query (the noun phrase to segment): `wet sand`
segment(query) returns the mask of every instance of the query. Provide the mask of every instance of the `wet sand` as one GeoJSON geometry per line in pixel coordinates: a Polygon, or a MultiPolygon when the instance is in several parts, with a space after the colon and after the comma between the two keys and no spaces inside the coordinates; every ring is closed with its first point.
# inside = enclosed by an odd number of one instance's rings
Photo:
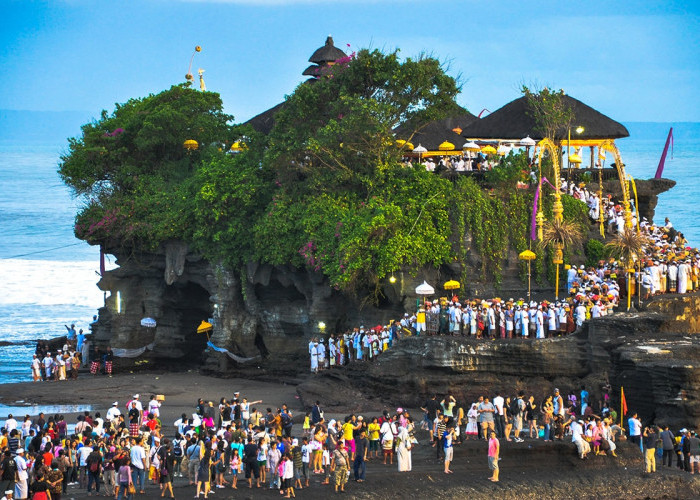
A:
{"type": "MultiPolygon", "coordinates": [[[[347,485],[348,493],[338,498],[378,499],[401,498],[472,499],[611,498],[700,498],[700,479],[672,468],[662,468],[659,461],[657,474],[650,476],[643,475],[643,460],[640,450],[626,443],[620,443],[617,459],[607,456],[592,456],[586,461],[578,460],[573,444],[567,441],[552,443],[526,439],[524,443],[502,442],[501,483],[490,483],[486,455],[486,444],[482,441],[469,441],[456,446],[452,468],[455,474],[446,475],[426,432],[417,432],[419,443],[413,450],[413,472],[399,473],[396,466],[385,465],[374,459],[367,464],[366,483],[357,483],[351,480],[347,485]]],[[[104,415],[114,401],[118,401],[121,411],[134,393],[140,393],[142,401],[147,401],[151,394],[164,394],[166,399],[162,409],[162,419],[166,435],[173,435],[167,430],[182,413],[191,414],[199,396],[217,403],[221,397],[231,397],[236,390],[251,400],[263,399],[263,403],[256,405],[263,409],[287,403],[299,418],[304,410],[294,385],[256,380],[212,378],[194,372],[180,373],[148,373],[122,374],[111,377],[82,375],[77,381],[8,384],[0,385],[0,403],[11,406],[18,400],[36,404],[90,404],[104,415]]],[[[212,498],[280,498],[279,492],[265,488],[251,490],[239,482],[239,489],[216,490],[212,498]]],[[[321,485],[321,476],[313,475],[310,488],[297,491],[297,498],[324,499],[335,496],[332,486],[321,485]]],[[[174,484],[175,498],[193,498],[195,487],[188,486],[186,478],[176,478],[174,484]]],[[[365,415],[378,415],[381,411],[376,400],[366,400],[359,405],[366,409],[365,415]]],[[[87,498],[86,492],[71,486],[64,498],[87,498]]],[[[135,498],[154,498],[160,496],[157,486],[149,485],[145,494],[135,498]]],[[[326,418],[336,418],[344,415],[326,407],[326,418]]],[[[69,422],[75,422],[76,413],[65,413],[69,422]]],[[[294,430],[295,435],[301,434],[301,424],[296,424],[294,430]]]]}

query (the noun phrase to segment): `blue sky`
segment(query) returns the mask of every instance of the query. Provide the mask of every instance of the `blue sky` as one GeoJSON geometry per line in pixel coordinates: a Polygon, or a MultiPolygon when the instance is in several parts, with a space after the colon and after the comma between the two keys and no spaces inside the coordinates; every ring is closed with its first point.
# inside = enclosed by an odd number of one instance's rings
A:
{"type": "Polygon", "coordinates": [[[3,0],[3,17],[0,21],[0,67],[4,68],[0,109],[55,111],[79,110],[97,115],[101,109],[112,110],[115,103],[157,92],[183,80],[194,45],[202,45],[192,69],[203,68],[208,89],[221,93],[227,111],[241,122],[281,101],[300,82],[309,57],[332,33],[337,47],[399,49],[405,57],[427,52],[444,61],[451,75],[460,77],[464,88],[457,101],[477,115],[484,107],[492,111],[518,96],[521,84],[557,87],[620,121],[700,121],[700,2],[604,2],[522,1],[262,0],[150,0],[125,2],[88,0],[3,0]]]}

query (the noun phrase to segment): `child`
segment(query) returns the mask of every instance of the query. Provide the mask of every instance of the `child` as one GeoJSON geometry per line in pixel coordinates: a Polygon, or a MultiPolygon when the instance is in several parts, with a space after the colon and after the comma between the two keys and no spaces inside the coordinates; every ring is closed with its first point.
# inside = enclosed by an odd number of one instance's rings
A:
{"type": "Polygon", "coordinates": [[[306,412],[303,423],[303,435],[307,437],[311,435],[310,413],[311,412],[306,412]]]}
{"type": "Polygon", "coordinates": [[[309,439],[305,435],[302,440],[303,444],[301,448],[302,458],[302,476],[305,480],[305,487],[309,487],[309,480],[311,447],[309,444],[309,439]]]}
{"type": "Polygon", "coordinates": [[[285,488],[286,493],[285,498],[295,497],[293,480],[294,476],[294,465],[291,453],[288,453],[284,462],[283,481],[283,485],[285,488]]]}
{"type": "Polygon", "coordinates": [[[325,472],[325,480],[320,484],[330,484],[330,466],[331,462],[330,457],[330,453],[326,443],[323,443],[321,456],[322,458],[322,466],[325,472]]]}
{"type": "Polygon", "coordinates": [[[133,485],[130,464],[130,460],[127,456],[119,469],[117,477],[118,487],[118,492],[117,496],[118,500],[125,498],[128,500],[131,500],[133,496],[129,491],[129,486],[133,485]]]}
{"type": "Polygon", "coordinates": [[[232,477],[231,483],[233,489],[237,489],[237,478],[238,474],[241,470],[242,463],[241,460],[238,447],[232,448],[232,456],[230,462],[232,477]]]}

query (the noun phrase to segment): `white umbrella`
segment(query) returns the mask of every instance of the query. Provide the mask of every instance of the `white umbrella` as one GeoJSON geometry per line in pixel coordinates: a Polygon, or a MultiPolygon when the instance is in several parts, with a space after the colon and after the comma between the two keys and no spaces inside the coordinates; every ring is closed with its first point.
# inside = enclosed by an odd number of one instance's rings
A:
{"type": "Polygon", "coordinates": [[[424,147],[419,143],[419,145],[415,148],[413,149],[413,153],[417,153],[419,156],[419,163],[422,163],[422,155],[427,152],[427,149],[424,147]]]}
{"type": "Polygon", "coordinates": [[[468,141],[470,142],[465,143],[462,147],[463,150],[472,151],[479,151],[480,149],[479,145],[473,141],[468,141]]]}
{"type": "Polygon", "coordinates": [[[529,134],[528,136],[520,140],[520,146],[530,147],[536,145],[536,141],[533,139],[529,137],[529,134]]]}
{"type": "Polygon", "coordinates": [[[156,320],[152,318],[148,317],[141,319],[141,323],[140,321],[141,326],[148,328],[155,328],[156,326],[156,320]]]}
{"type": "Polygon", "coordinates": [[[435,293],[434,288],[425,281],[415,289],[416,294],[421,295],[432,295],[435,293]]]}
{"type": "Polygon", "coordinates": [[[503,144],[502,144],[498,146],[497,153],[502,156],[503,156],[507,155],[510,151],[511,150],[507,145],[503,144]]]}

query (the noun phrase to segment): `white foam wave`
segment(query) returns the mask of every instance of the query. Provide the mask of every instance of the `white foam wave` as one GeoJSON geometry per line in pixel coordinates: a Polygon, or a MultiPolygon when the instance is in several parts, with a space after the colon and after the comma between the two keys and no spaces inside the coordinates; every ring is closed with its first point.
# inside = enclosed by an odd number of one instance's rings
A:
{"type": "Polygon", "coordinates": [[[95,286],[100,277],[95,271],[99,271],[99,261],[59,261],[8,259],[0,261],[0,305],[30,304],[47,306],[56,305],[77,305],[97,308],[103,306],[103,293],[95,286]]]}

